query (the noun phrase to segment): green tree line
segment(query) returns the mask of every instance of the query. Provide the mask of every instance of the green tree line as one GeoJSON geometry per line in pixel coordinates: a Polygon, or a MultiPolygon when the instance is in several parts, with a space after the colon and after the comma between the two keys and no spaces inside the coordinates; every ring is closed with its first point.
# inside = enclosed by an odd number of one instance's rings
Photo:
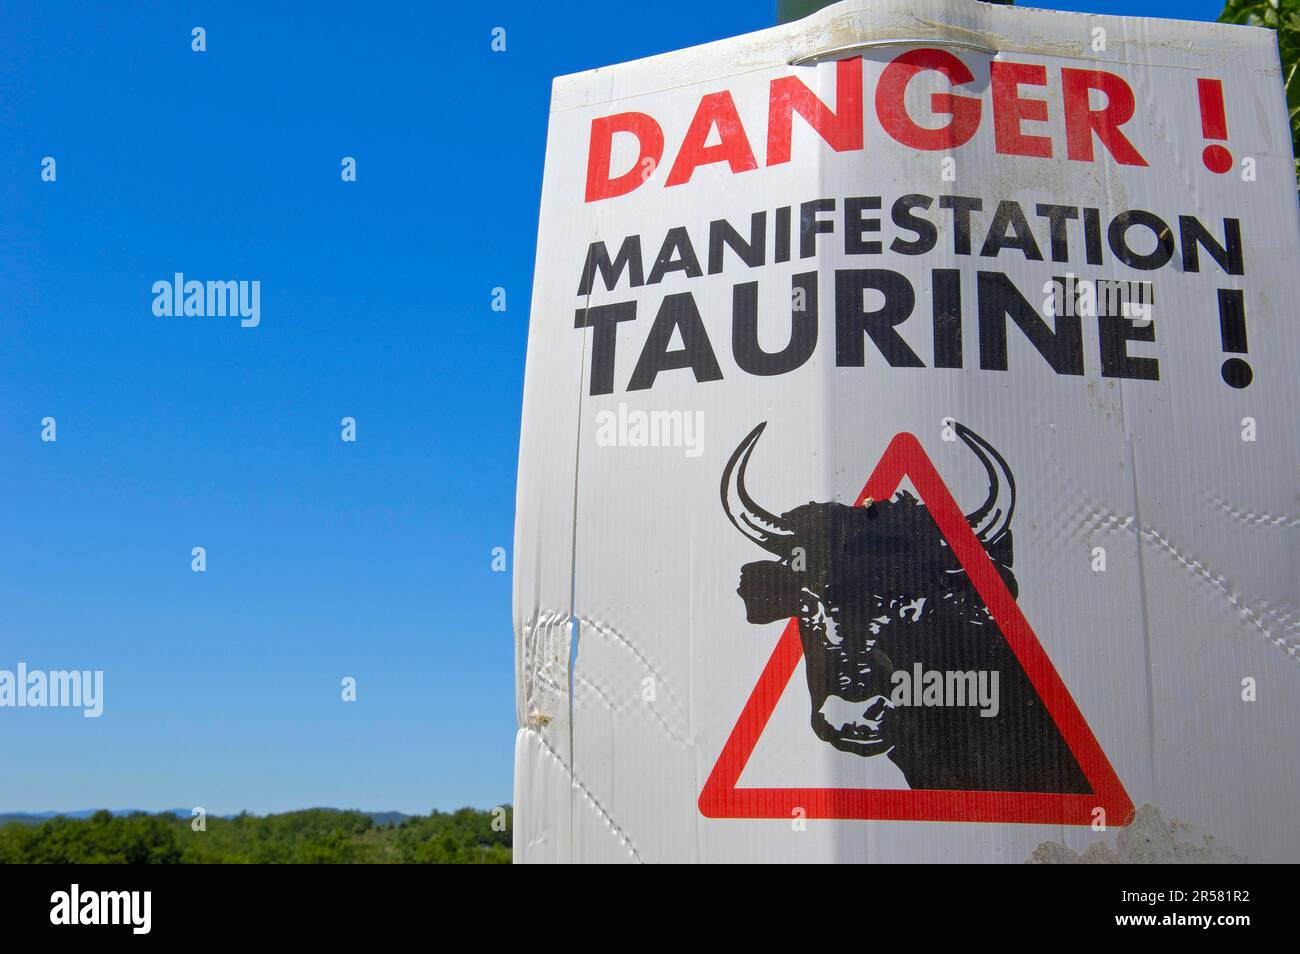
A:
{"type": "Polygon", "coordinates": [[[137,814],[114,816],[104,810],[87,819],[54,818],[37,824],[12,822],[0,828],[0,863],[143,864],[265,863],[406,863],[427,864],[510,863],[512,812],[506,807],[503,830],[493,830],[494,813],[465,808],[449,813],[435,812],[380,826],[363,812],[316,809],[264,816],[241,815],[231,818],[206,818],[206,831],[193,831],[191,819],[167,814],[137,814]]]}

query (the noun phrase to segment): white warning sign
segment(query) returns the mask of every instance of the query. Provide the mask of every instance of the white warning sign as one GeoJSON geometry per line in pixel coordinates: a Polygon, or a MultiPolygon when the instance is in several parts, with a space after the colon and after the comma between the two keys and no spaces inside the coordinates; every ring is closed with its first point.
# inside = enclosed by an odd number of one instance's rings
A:
{"type": "Polygon", "coordinates": [[[1275,39],[1269,31],[1209,24],[1075,15],[964,2],[848,1],[789,26],[556,80],[549,133],[523,412],[515,561],[518,710],[515,856],[524,861],[1024,861],[1046,844],[1054,857],[1108,842],[1136,817],[1177,819],[1250,860],[1300,861],[1300,830],[1285,821],[1300,796],[1300,572],[1296,532],[1300,468],[1300,337],[1291,304],[1300,299],[1300,211],[1275,39]]]}

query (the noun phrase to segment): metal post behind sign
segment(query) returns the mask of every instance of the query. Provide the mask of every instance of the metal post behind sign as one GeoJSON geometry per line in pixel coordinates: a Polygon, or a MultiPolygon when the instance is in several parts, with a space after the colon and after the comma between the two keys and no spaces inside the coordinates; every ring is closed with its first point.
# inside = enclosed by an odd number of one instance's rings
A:
{"type": "MultiPolygon", "coordinates": [[[[804,17],[833,4],[836,0],[777,0],[777,24],[784,24],[804,17]]],[[[1009,5],[1015,0],[984,0],[988,2],[1009,5]]]]}
{"type": "Polygon", "coordinates": [[[837,1],[835,0],[777,0],[777,23],[784,23],[790,22],[804,17],[837,1]]]}

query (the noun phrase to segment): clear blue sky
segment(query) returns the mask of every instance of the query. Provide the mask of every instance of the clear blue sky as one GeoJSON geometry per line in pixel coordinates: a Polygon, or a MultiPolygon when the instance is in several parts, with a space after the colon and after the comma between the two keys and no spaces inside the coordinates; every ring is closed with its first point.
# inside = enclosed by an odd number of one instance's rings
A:
{"type": "MultiPolygon", "coordinates": [[[[491,548],[511,545],[523,362],[551,77],[759,29],[774,22],[772,3],[536,1],[476,4],[0,3],[0,634],[0,669],[104,669],[105,713],[97,721],[68,710],[0,709],[0,811],[204,806],[209,812],[276,811],[318,805],[418,812],[510,800],[514,730],[510,574],[490,572],[491,548]],[[260,279],[262,325],[242,330],[234,320],[155,319],[150,286],[180,270],[197,279],[260,279]],[[341,157],[357,158],[358,182],[340,182],[341,157]],[[191,547],[207,548],[208,572],[190,572],[191,547]],[[358,703],[339,700],[344,675],[358,679],[358,703]],[[339,420],[356,417],[359,441],[341,442],[339,420]],[[39,440],[44,416],[57,418],[57,444],[39,440]],[[191,27],[206,28],[208,52],[191,52],[191,27]],[[40,182],[43,156],[57,159],[57,182],[40,182]],[[507,52],[490,51],[494,26],[507,29],[507,52]],[[493,287],[507,289],[507,312],[490,310],[493,287]]],[[[1041,5],[1098,12],[1213,19],[1218,0],[1083,0],[1041,5]]]]}

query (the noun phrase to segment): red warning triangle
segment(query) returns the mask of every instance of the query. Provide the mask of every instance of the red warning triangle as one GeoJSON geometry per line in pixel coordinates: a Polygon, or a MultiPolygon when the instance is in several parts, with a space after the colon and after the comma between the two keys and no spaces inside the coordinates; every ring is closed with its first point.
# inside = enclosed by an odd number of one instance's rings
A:
{"type": "Polygon", "coordinates": [[[1127,826],[1134,814],[1132,802],[1074,701],[988,555],[916,437],[904,431],[893,438],[858,499],[888,500],[907,476],[995,621],[1094,792],[1087,794],[1025,792],[824,788],[737,788],[738,781],[803,653],[797,618],[790,619],[725,744],[697,800],[700,812],[710,818],[791,818],[797,808],[813,819],[899,820],[1090,825],[1097,819],[1096,809],[1103,809],[1106,826],[1127,826]]]}

